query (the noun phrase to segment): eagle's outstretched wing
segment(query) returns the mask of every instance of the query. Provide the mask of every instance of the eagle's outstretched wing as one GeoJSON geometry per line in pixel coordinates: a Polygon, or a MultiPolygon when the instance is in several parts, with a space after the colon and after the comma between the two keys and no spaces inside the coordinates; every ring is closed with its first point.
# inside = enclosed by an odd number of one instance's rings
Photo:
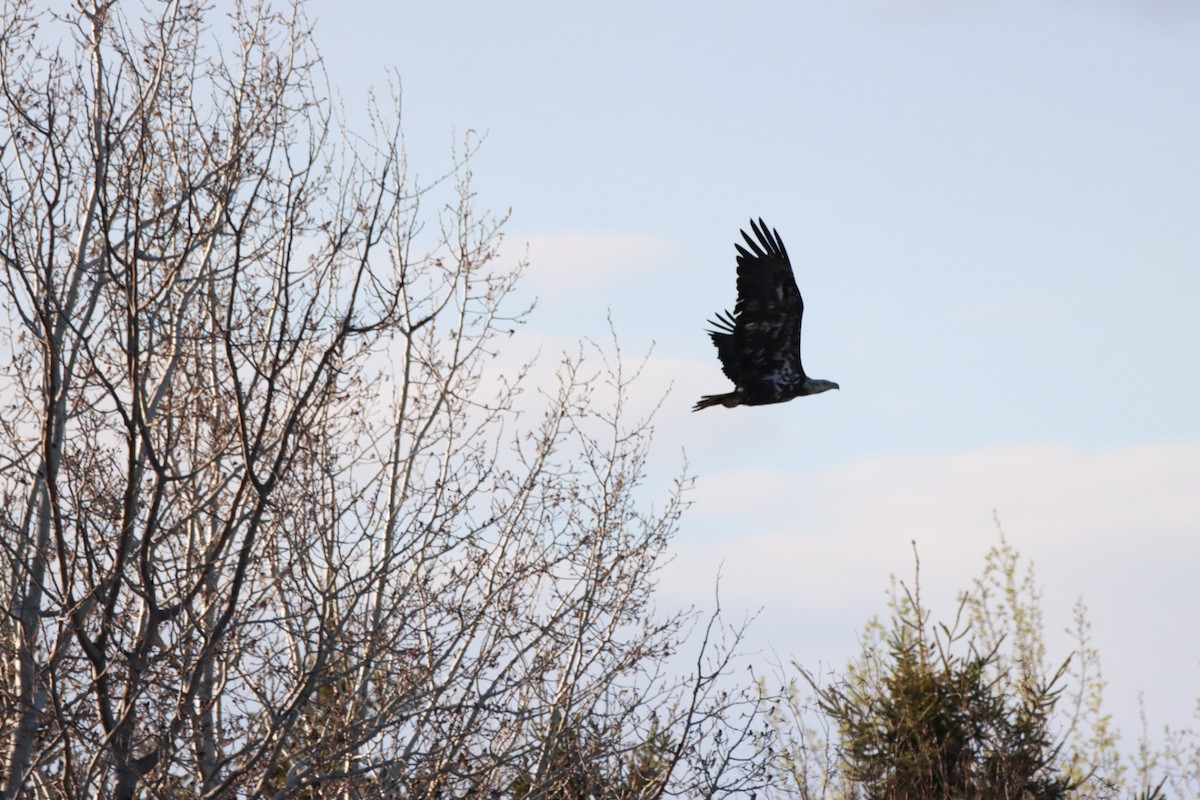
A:
{"type": "Polygon", "coordinates": [[[708,331],[710,337],[717,350],[723,373],[736,385],[740,385],[740,373],[734,341],[736,326],[736,322],[733,316],[727,311],[717,312],[714,319],[709,320],[709,324],[714,327],[708,331]]]}
{"type": "Polygon", "coordinates": [[[726,374],[748,394],[777,394],[804,383],[805,377],[800,357],[800,332],[804,307],[787,253],[778,234],[760,219],[750,223],[757,241],[743,230],[743,236],[750,250],[735,244],[738,252],[738,297],[734,313],[731,349],[734,356],[734,369],[727,364],[721,343],[714,337],[726,374]]]}

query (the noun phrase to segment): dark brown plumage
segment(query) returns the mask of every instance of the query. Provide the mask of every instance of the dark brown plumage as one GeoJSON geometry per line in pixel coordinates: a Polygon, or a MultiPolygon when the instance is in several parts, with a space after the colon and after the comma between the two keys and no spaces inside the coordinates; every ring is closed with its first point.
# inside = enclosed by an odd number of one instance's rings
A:
{"type": "Polygon", "coordinates": [[[800,336],[804,306],[787,253],[777,231],[768,228],[761,218],[750,223],[755,238],[741,231],[749,250],[737,243],[737,300],[733,314],[720,311],[710,323],[714,328],[708,332],[717,349],[723,372],[737,386],[731,393],[703,396],[694,406],[693,411],[712,406],[758,405],[783,402],[796,397],[840,388],[835,382],[808,378],[803,369],[800,352],[800,336]]]}

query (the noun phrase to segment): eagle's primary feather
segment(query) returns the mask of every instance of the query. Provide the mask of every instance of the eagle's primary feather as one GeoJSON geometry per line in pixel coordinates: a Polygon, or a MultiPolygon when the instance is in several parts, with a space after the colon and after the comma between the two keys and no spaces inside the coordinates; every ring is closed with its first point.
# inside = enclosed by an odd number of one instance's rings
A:
{"type": "Polygon", "coordinates": [[[750,222],[754,237],[741,230],[747,247],[735,243],[738,254],[737,284],[738,297],[733,314],[718,312],[708,333],[717,349],[724,374],[737,386],[733,393],[703,396],[693,410],[714,406],[760,405],[787,401],[795,397],[839,388],[835,382],[809,378],[804,372],[800,354],[800,335],[804,306],[786,250],[777,231],[770,229],[761,220],[750,222]]]}

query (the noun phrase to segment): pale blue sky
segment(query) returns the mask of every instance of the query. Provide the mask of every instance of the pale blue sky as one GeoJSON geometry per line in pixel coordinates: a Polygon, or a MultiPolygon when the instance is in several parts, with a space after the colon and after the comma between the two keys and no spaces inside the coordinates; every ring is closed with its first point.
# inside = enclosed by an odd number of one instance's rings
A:
{"type": "Polygon", "coordinates": [[[403,82],[406,139],[414,172],[431,177],[443,171],[452,142],[470,128],[489,133],[475,166],[480,205],[514,210],[508,236],[514,255],[530,245],[528,293],[541,301],[523,337],[555,349],[580,336],[602,336],[608,307],[629,351],[656,344],[646,398],[674,386],[659,419],[659,472],[667,475],[684,447],[698,479],[697,504],[680,537],[677,569],[663,582],[667,598],[707,602],[716,566],[725,563],[725,593],[734,607],[765,606],[756,640],[809,664],[845,662],[864,617],[882,609],[887,573],[909,574],[909,539],[918,538],[930,592],[948,594],[978,572],[997,508],[1012,542],[1039,566],[1052,638],[1067,622],[1074,597],[1088,601],[1118,720],[1131,738],[1137,691],[1145,691],[1152,723],[1187,724],[1200,687],[1200,316],[1200,4],[1173,1],[648,3],[456,2],[398,4],[318,0],[309,6],[332,81],[352,109],[395,68],[403,82]],[[806,301],[805,364],[811,375],[840,381],[843,390],[772,408],[688,412],[697,395],[727,390],[703,323],[734,300],[734,240],[752,214],[778,228],[792,256],[806,301]]]}

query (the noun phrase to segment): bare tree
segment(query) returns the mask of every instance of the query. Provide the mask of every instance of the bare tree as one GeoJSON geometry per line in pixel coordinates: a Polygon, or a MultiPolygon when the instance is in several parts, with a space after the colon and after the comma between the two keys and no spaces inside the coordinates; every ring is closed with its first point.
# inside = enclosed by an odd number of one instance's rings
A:
{"type": "Polygon", "coordinates": [[[640,499],[651,424],[625,410],[632,380],[616,352],[599,366],[590,350],[563,359],[554,387],[540,387],[542,415],[532,426],[516,407],[528,370],[498,367],[497,350],[523,316],[508,310],[520,267],[497,264],[502,220],[474,214],[468,146],[442,182],[418,187],[407,178],[396,100],[375,104],[368,137],[348,133],[328,100],[302,9],[237,4],[224,32],[200,2],[167,0],[152,19],[129,15],[115,0],[80,0],[59,18],[20,0],[4,5],[0,43],[2,218],[0,516],[6,560],[0,694],[3,796],[563,797],[585,783],[594,796],[733,795],[764,781],[759,702],[727,681],[738,633],[710,622],[692,675],[674,679],[666,666],[697,620],[689,613],[659,614],[653,607],[654,578],[686,503],[684,477],[656,511],[640,499]],[[425,225],[422,202],[437,210],[425,225]]]}

